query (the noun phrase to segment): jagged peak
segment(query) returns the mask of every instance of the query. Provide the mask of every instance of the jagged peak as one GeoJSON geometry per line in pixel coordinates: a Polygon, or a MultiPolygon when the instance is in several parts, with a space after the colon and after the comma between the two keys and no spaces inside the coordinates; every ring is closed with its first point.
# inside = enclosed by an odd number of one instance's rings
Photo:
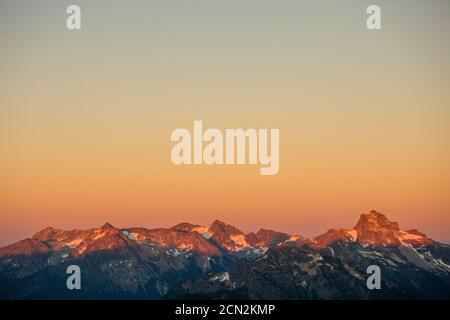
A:
{"type": "Polygon", "coordinates": [[[406,243],[418,245],[431,243],[433,240],[429,238],[424,234],[414,229],[407,231],[402,230],[397,222],[390,221],[384,214],[376,211],[377,210],[373,210],[368,214],[362,214],[358,222],[353,229],[357,231],[358,235],[358,242],[372,244],[382,244],[399,245],[403,243],[406,243]]]}
{"type": "Polygon", "coordinates": [[[64,230],[55,228],[50,226],[48,226],[43,229],[35,233],[32,237],[32,239],[47,240],[64,232],[64,230]]]}
{"type": "Polygon", "coordinates": [[[388,219],[385,214],[372,209],[369,213],[361,215],[353,229],[333,228],[322,234],[307,241],[314,246],[318,246],[323,247],[337,241],[352,242],[357,242],[363,244],[375,244],[398,245],[405,243],[415,245],[420,245],[434,242],[424,234],[414,229],[406,231],[400,229],[399,224],[388,219]]]}
{"type": "Polygon", "coordinates": [[[34,234],[32,238],[36,238],[43,234],[47,234],[55,230],[53,227],[49,226],[46,227],[38,231],[34,234]]]}
{"type": "Polygon", "coordinates": [[[211,226],[217,225],[221,225],[225,226],[228,224],[218,219],[215,219],[211,224],[211,226]]]}
{"type": "Polygon", "coordinates": [[[109,223],[107,222],[103,224],[100,229],[115,229],[115,227],[109,223]]]}
{"type": "Polygon", "coordinates": [[[244,233],[235,227],[220,220],[217,219],[213,221],[214,222],[210,225],[209,230],[210,230],[214,233],[219,232],[224,232],[231,235],[244,235],[244,233]]]}
{"type": "Polygon", "coordinates": [[[355,230],[371,228],[378,228],[389,229],[397,231],[400,230],[398,223],[389,220],[386,215],[382,213],[375,210],[371,210],[368,214],[361,214],[359,219],[357,223],[354,227],[355,230]]]}

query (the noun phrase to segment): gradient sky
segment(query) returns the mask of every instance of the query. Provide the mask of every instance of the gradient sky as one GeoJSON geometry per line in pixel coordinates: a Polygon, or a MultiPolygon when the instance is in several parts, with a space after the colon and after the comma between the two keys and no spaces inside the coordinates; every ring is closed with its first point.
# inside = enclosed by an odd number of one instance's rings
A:
{"type": "Polygon", "coordinates": [[[377,208],[405,228],[416,228],[443,242],[450,242],[450,12],[450,2],[409,0],[297,1],[46,1],[0,0],[0,246],[19,240],[49,225],[65,229],[98,227],[106,221],[118,226],[168,227],[183,220],[205,225],[218,218],[249,232],[264,227],[307,236],[319,234],[331,227],[353,227],[361,213],[377,208]],[[280,170],[276,176],[259,176],[259,166],[174,166],[170,159],[170,134],[176,127],[192,128],[193,120],[203,120],[204,127],[227,128],[280,128],[280,170]],[[365,9],[374,2],[382,7],[382,31],[368,31],[365,25],[365,9]],[[65,8],[72,3],[80,4],[82,12],[82,31],[67,31],[65,8]]]}

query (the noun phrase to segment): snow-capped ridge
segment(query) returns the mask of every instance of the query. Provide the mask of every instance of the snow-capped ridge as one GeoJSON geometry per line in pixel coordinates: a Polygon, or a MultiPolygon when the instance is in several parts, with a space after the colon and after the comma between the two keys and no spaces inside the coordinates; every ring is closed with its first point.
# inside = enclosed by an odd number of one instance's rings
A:
{"type": "Polygon", "coordinates": [[[100,227],[84,230],[62,230],[51,227],[47,227],[39,231],[30,239],[18,243],[2,251],[33,252],[40,252],[60,250],[70,250],[72,254],[79,255],[100,250],[107,250],[137,246],[156,246],[181,250],[187,250],[209,256],[233,252],[237,253],[262,254],[269,248],[274,247],[282,249],[287,246],[299,246],[308,245],[312,247],[326,247],[338,241],[349,243],[357,243],[363,246],[372,245],[397,245],[408,244],[416,247],[433,243],[432,239],[415,229],[405,230],[401,229],[398,223],[391,221],[382,213],[373,210],[366,214],[361,214],[355,226],[351,229],[339,228],[333,228],[318,236],[308,239],[304,239],[300,236],[292,235],[267,229],[260,229],[256,232],[251,232],[246,234],[237,228],[220,220],[215,220],[210,224],[205,226],[183,222],[169,228],[163,228],[149,229],[136,227],[119,229],[107,222],[100,227]]]}

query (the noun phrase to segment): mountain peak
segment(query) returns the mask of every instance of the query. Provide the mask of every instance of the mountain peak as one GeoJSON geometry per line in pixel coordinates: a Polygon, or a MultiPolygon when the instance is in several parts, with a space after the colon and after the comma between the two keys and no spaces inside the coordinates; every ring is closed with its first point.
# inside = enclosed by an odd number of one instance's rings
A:
{"type": "Polygon", "coordinates": [[[216,219],[212,222],[211,226],[214,225],[222,226],[226,226],[227,224],[224,222],[218,219],[216,219]]]}
{"type": "MultiPolygon", "coordinates": [[[[246,239],[251,246],[257,247],[270,246],[287,240],[291,238],[291,236],[285,233],[275,231],[261,228],[256,233],[252,232],[247,234],[246,239]]],[[[302,237],[296,236],[292,239],[299,239],[302,237]]]]}
{"type": "Polygon", "coordinates": [[[22,255],[29,256],[37,254],[48,253],[49,249],[43,242],[38,239],[31,238],[27,238],[20,241],[5,247],[0,248],[0,257],[11,255],[22,255]]]}
{"type": "Polygon", "coordinates": [[[387,219],[387,216],[384,214],[376,210],[371,210],[367,213],[364,213],[360,215],[360,220],[361,218],[362,217],[367,217],[371,219],[387,219]]]}
{"type": "Polygon", "coordinates": [[[212,234],[216,234],[223,233],[230,235],[243,235],[244,233],[231,225],[224,222],[216,219],[211,225],[209,229],[212,234]]]}
{"type": "Polygon", "coordinates": [[[399,244],[400,242],[396,234],[401,230],[397,222],[390,221],[385,215],[372,209],[369,214],[361,214],[359,220],[353,229],[357,232],[358,238],[358,242],[365,243],[374,244],[378,243],[389,244],[399,244]]]}
{"type": "Polygon", "coordinates": [[[56,230],[53,228],[54,227],[48,226],[43,229],[35,233],[32,238],[36,239],[37,238],[42,237],[40,236],[45,235],[53,232],[56,230]]]}
{"type": "Polygon", "coordinates": [[[234,227],[219,220],[215,220],[208,229],[209,234],[210,234],[212,239],[216,243],[223,248],[234,251],[244,247],[249,247],[249,245],[245,239],[246,237],[244,233],[238,229],[234,227]]]}
{"type": "Polygon", "coordinates": [[[37,239],[43,241],[45,241],[50,240],[59,236],[64,233],[64,231],[60,229],[57,229],[49,226],[37,232],[33,235],[32,239],[37,239]]]}
{"type": "Polygon", "coordinates": [[[368,214],[361,214],[359,220],[353,229],[360,231],[373,231],[380,230],[384,229],[392,231],[399,231],[400,229],[398,223],[390,221],[385,215],[372,209],[368,214]]]}
{"type": "Polygon", "coordinates": [[[358,234],[355,230],[351,230],[340,228],[334,228],[327,230],[324,234],[320,235],[308,240],[307,243],[315,247],[325,247],[337,241],[342,241],[347,242],[352,241],[356,241],[358,234]]]}
{"type": "Polygon", "coordinates": [[[110,224],[111,223],[106,222],[100,229],[115,229],[115,227],[110,224]]]}
{"type": "Polygon", "coordinates": [[[399,223],[391,221],[382,213],[372,209],[368,214],[361,214],[361,215],[356,225],[351,229],[330,229],[325,233],[316,237],[309,241],[309,245],[323,247],[337,241],[352,242],[356,242],[364,244],[375,244],[396,245],[400,245],[404,243],[410,244],[416,246],[433,243],[433,241],[424,234],[414,229],[406,231],[399,228],[399,223]]]}

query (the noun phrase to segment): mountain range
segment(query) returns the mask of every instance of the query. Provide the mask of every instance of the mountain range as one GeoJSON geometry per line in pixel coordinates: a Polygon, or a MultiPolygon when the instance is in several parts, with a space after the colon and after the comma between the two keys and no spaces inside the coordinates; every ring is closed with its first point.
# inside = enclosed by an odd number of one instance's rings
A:
{"type": "Polygon", "coordinates": [[[36,233],[32,238],[28,238],[0,249],[0,299],[7,299],[450,299],[450,246],[437,242],[415,229],[403,230],[383,214],[376,211],[362,214],[352,229],[337,228],[329,230],[318,236],[310,238],[264,229],[246,234],[235,227],[218,220],[207,226],[181,223],[169,228],[148,229],[144,228],[117,228],[107,223],[98,228],[66,231],[48,227],[36,233]],[[68,265],[80,266],[82,289],[69,291],[66,286],[68,265]],[[371,265],[378,265],[381,271],[381,290],[369,290],[366,285],[367,269],[371,265]]]}

